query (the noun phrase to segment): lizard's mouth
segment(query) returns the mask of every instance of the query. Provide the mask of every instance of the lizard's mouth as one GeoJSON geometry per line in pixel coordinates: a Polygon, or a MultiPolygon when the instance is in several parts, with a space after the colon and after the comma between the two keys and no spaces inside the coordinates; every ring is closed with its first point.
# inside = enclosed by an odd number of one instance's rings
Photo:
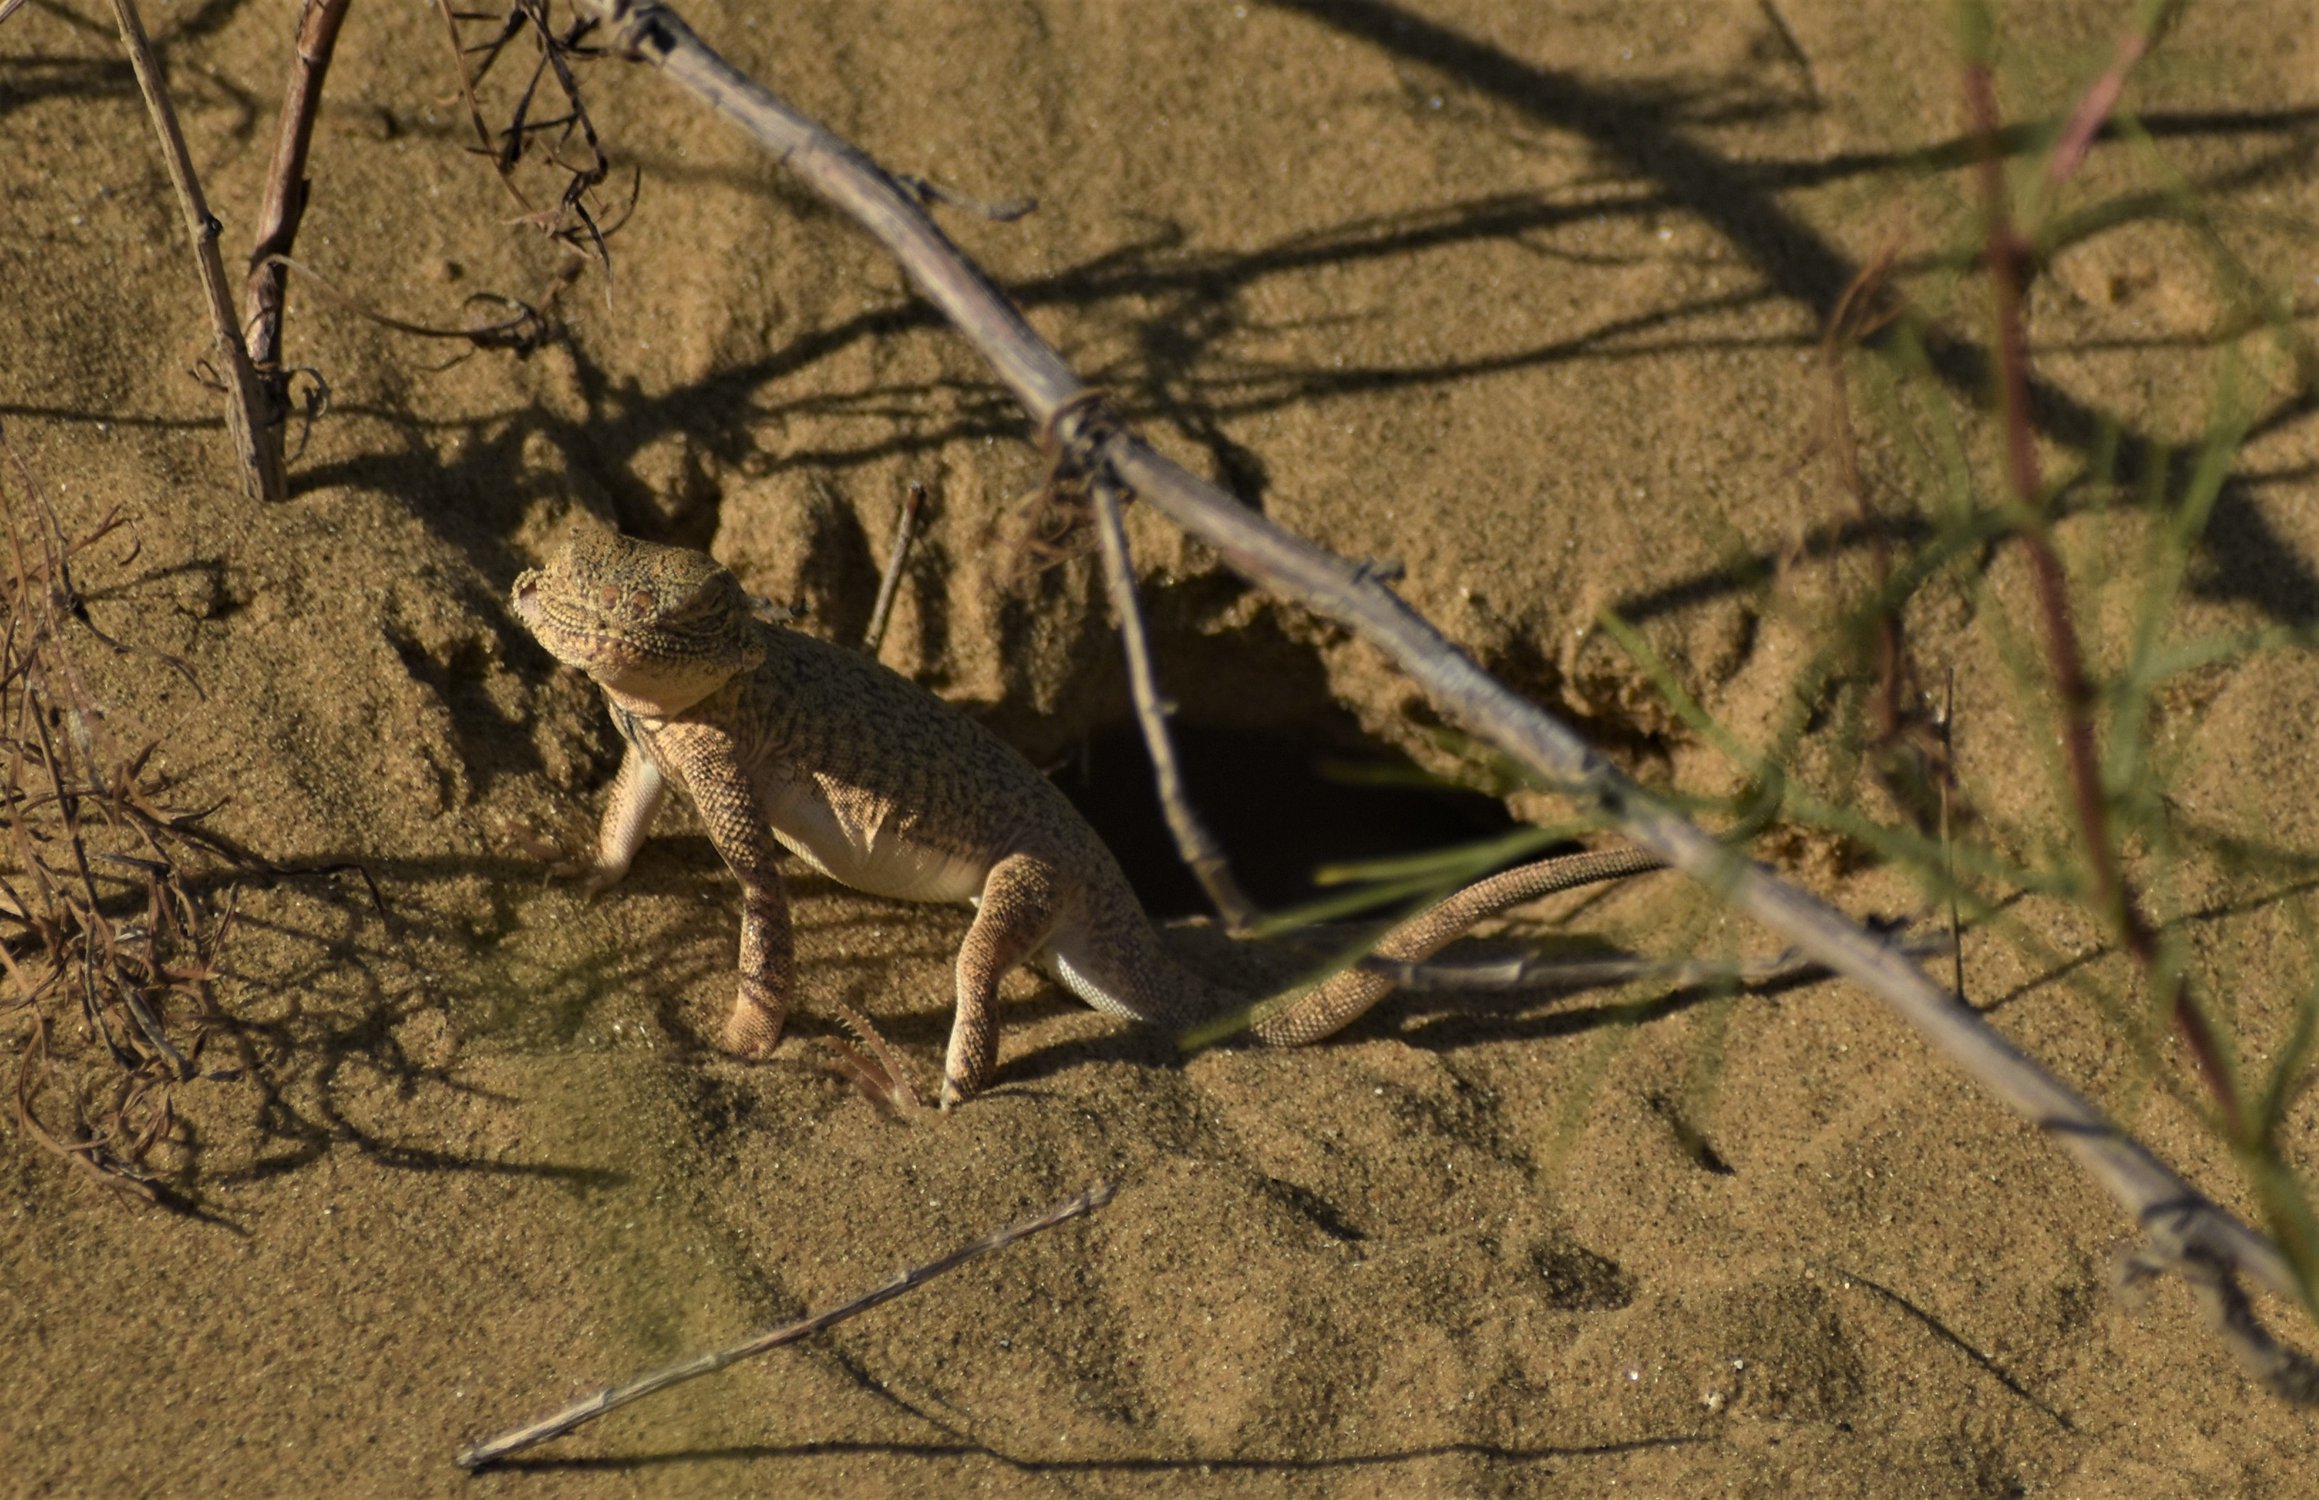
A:
{"type": "Polygon", "coordinates": [[[570,609],[553,588],[545,572],[534,569],[520,574],[511,591],[511,604],[520,621],[550,654],[567,664],[587,669],[592,663],[591,647],[600,639],[599,623],[570,609]]]}
{"type": "Polygon", "coordinates": [[[511,591],[511,603],[516,613],[537,636],[544,628],[566,633],[592,633],[597,621],[570,607],[570,600],[548,586],[549,580],[545,571],[534,569],[520,574],[511,591]]]}

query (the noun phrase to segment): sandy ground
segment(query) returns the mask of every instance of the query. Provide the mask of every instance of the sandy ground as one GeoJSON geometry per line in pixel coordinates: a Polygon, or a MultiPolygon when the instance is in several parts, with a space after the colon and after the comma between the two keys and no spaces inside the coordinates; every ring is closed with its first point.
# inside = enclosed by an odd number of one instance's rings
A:
{"type": "MultiPolygon", "coordinates": [[[[290,347],[334,392],[277,508],[236,498],[182,229],[107,13],[91,0],[35,0],[0,29],[0,420],[71,526],[121,506],[142,542],[83,562],[99,626],[190,662],[206,697],[143,658],[98,662],[105,699],[232,834],[281,862],[363,861],[392,910],[382,921],[351,876],[248,890],[218,1000],[247,1025],[265,1074],[188,1082],[162,1166],[200,1216],[143,1207],[91,1185],[0,1123],[0,1490],[23,1494],[1436,1493],[2296,1494],[2319,1472],[2313,1423],[2249,1386],[2172,1286],[2133,1306],[2108,1289],[2127,1225],[2058,1154],[1846,986],[1410,1001],[1309,1052],[1176,1054],[1021,977],[997,1089],[955,1115],[890,1122],[830,1071],[830,1000],[861,1006],[931,1081],[963,917],[795,882],[807,1001],[779,1059],[743,1067],[709,1046],[730,991],[733,887],[684,818],[593,905],[541,879],[540,843],[584,841],[616,753],[598,701],[523,635],[502,600],[575,512],[705,546],[831,633],[858,630],[904,484],[929,484],[940,511],[909,573],[886,657],[1071,776],[1122,723],[1120,668],[1088,562],[1027,569],[1009,523],[1040,472],[1014,409],[863,241],[646,72],[605,62],[583,73],[610,154],[644,184],[613,261],[564,295],[551,347],[460,361],[300,288],[290,347]],[[1105,1178],[1116,1203],[816,1341],[631,1409],[492,1475],[464,1479],[454,1449],[614,1378],[820,1305],[1105,1178]]],[[[1977,461],[1992,447],[1972,358],[1986,343],[1953,42],[1938,9],[1814,1],[1597,4],[912,3],[687,6],[704,35],[888,162],[982,199],[1038,198],[1020,223],[946,219],[1066,352],[1164,445],[1309,536],[1404,568],[1403,593],[1473,652],[1655,780],[1722,794],[1738,776],[1595,621],[1615,609],[1740,741],[1771,744],[1834,612],[1870,587],[1874,558],[1826,441],[1819,333],[1857,271],[1886,250],[1938,337],[1935,370],[1899,382],[1855,359],[1863,464],[1886,515],[1937,514],[1946,412],[1977,461]]],[[[2046,463],[2057,476],[2200,433],[2235,348],[2258,416],[2165,629],[2185,641],[2314,621],[2319,433],[2244,290],[2310,337],[2319,29],[2302,0],[2199,5],[2133,83],[2148,141],[2102,144],[2062,209],[2180,182],[2057,256],[2032,299],[2046,463]]],[[[358,0],[329,83],[301,257],[368,304],[445,325],[475,291],[537,298],[560,262],[470,145],[437,16],[358,0]]],[[[1454,759],[1415,693],[1342,632],[1256,596],[1145,514],[1133,531],[1169,684],[1191,722],[1312,753],[1389,745],[1440,771],[1454,759]]],[[[2152,1083],[2126,968],[2081,917],[2016,902],[2029,948],[1968,940],[1973,999],[2230,1204],[2249,1196],[2184,1088],[2152,1083]]],[[[1999,547],[1919,595],[1908,624],[1927,681],[1951,674],[1966,795],[2022,858],[2059,858],[2049,707],[2010,667],[2030,619],[2020,557],[1999,547]]],[[[2315,850],[2310,657],[2276,652],[2189,673],[2158,706],[2167,806],[2203,825],[2315,850]]],[[[249,239],[288,39],[285,4],[148,3],[230,257],[249,239]]],[[[2149,875],[2163,913],[2183,919],[2251,1069],[2276,1054],[2313,969],[2301,880],[2205,862],[2149,875]]],[[[2110,54],[2115,5],[2010,6],[2002,89],[2015,118],[2055,115],[2110,54]]],[[[2130,644],[2154,511],[2129,492],[2060,528],[2097,664],[2130,644]]],[[[1539,914],[1652,953],[1763,954],[1772,946],[1664,878],[1539,914]]],[[[1789,757],[1820,795],[1892,822],[1859,763],[1862,670],[1828,685],[1789,757]]],[[[1829,836],[1788,824],[1760,850],[1858,912],[1906,911],[1911,887],[1829,836]]],[[[1323,819],[1269,797],[1224,832],[1294,870],[1323,819]]],[[[2288,1155],[2311,1162],[2310,1105],[2290,1116],[2288,1155]]]]}

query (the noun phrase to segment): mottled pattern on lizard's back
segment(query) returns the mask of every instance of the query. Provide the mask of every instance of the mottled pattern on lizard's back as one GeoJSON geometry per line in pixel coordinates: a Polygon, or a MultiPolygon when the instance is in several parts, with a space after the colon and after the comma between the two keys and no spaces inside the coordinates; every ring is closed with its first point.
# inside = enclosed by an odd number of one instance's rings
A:
{"type": "Polygon", "coordinates": [[[752,622],[764,645],[764,661],[700,708],[732,736],[745,763],[762,774],[818,780],[834,795],[853,799],[903,837],[947,854],[994,861],[1010,852],[1036,851],[1086,877],[1100,878],[1089,856],[1112,863],[1075,808],[1042,774],[981,724],[865,655],[780,626],[752,622]]]}

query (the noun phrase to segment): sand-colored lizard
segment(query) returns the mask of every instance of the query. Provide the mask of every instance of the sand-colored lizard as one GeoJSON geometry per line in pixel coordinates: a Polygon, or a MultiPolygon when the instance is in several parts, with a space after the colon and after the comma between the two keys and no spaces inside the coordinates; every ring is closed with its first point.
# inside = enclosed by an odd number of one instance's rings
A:
{"type": "MultiPolygon", "coordinates": [[[[586,883],[593,892],[623,877],[674,780],[688,792],[715,847],[742,884],[739,995],[722,1034],[727,1051],[760,1058],[776,1047],[794,982],[790,918],[777,860],[783,849],[860,891],[911,900],[973,903],[977,909],[956,961],[956,1009],[941,1095],[947,1108],[987,1085],[997,1063],[999,980],[1016,965],[1032,961],[1093,1007],[1151,1024],[1184,1027],[1242,1003],[1189,973],[1167,954],[1111,853],[1066,797],[1013,748],[934,694],[858,652],[761,619],[737,577],[706,554],[576,527],[569,546],[545,568],[523,572],[512,589],[516,614],[556,659],[583,670],[601,686],[626,744],[586,883]]],[[[1544,859],[1481,880],[1394,927],[1376,946],[1382,957],[1422,961],[1485,916],[1523,900],[1656,867],[1653,857],[1630,847],[1544,859]]],[[[1252,1033],[1276,1046],[1320,1040],[1357,1018],[1393,987],[1390,978],[1351,968],[1266,1011],[1252,1033]]]]}

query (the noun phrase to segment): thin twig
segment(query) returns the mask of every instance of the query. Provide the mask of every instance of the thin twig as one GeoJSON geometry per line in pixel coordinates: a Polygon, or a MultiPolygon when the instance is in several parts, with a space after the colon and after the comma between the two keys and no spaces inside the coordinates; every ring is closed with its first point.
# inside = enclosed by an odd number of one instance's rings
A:
{"type": "MultiPolygon", "coordinates": [[[[1889,321],[1893,313],[1877,308],[1900,251],[1898,241],[1888,241],[1844,290],[1823,331],[1818,353],[1827,382],[1828,402],[1825,422],[1829,447],[1836,460],[1839,476],[1871,545],[1872,586],[1877,593],[1885,592],[1892,574],[1891,540],[1869,495],[1860,463],[1845,366],[1846,346],[1868,336],[1889,321]]],[[[1907,652],[1898,606],[1879,612],[1874,621],[1877,689],[1873,702],[1877,744],[1889,746],[1899,738],[1903,725],[1902,704],[1907,652]]]]}
{"type": "Polygon", "coordinates": [[[1233,877],[1226,855],[1190,803],[1166,722],[1172,706],[1163,699],[1151,658],[1148,635],[1136,595],[1134,574],[1123,523],[1122,500],[1117,481],[1106,474],[1097,474],[1089,484],[1107,588],[1118,617],[1133,705],[1151,762],[1164,817],[1183,863],[1196,877],[1230,933],[1247,932],[1260,914],[1233,877]]]}
{"type": "MultiPolygon", "coordinates": [[[[478,152],[492,161],[501,184],[526,214],[535,208],[513,180],[512,164],[501,161],[501,154],[492,148],[491,132],[484,119],[474,88],[474,81],[468,72],[455,16],[448,0],[434,0],[435,8],[443,23],[461,96],[479,145],[478,152]]],[[[501,42],[511,37],[520,26],[516,13],[511,13],[501,42]]]]}
{"type": "Polygon", "coordinates": [[[500,1434],[459,1452],[454,1462],[471,1472],[563,1434],[605,1413],[671,1386],[721,1370],[739,1361],[824,1330],[901,1295],[984,1254],[1089,1213],[1109,1202],[1117,1187],[1107,1183],[1091,1189],[1042,1214],[1010,1226],[925,1265],[904,1271],[882,1286],[845,1303],[766,1332],[731,1347],[695,1356],[675,1365],[605,1389],[544,1418],[500,1434]]]}
{"type": "Polygon", "coordinates": [[[870,619],[865,629],[863,650],[872,657],[878,656],[907,561],[918,533],[927,503],[927,489],[921,482],[911,481],[907,487],[870,619]]]}
{"type": "Polygon", "coordinates": [[[2133,21],[2117,38],[2112,62],[2083,93],[2068,118],[2047,163],[2046,184],[2048,191],[2060,187],[2076,174],[2088,155],[2092,144],[2122,97],[2127,76],[2146,54],[2176,8],[2176,0],[2143,0],[2133,21]]]}
{"type": "Polygon", "coordinates": [[[1107,470],[1129,490],[1212,548],[1227,567],[1347,628],[1384,652],[1423,691],[1444,718],[1487,741],[1748,916],[1881,998],[1998,1100],[2044,1130],[2118,1201],[2169,1264],[2197,1252],[2244,1271],[2282,1298],[2303,1299],[2294,1269],[2273,1245],[2210,1200],[1926,975],[1910,958],[1821,900],[1756,866],[1641,788],[1555,718],[1483,670],[1368,570],[1276,526],[1127,433],[1076,408],[1089,389],[986,277],[870,159],[722,60],[668,8],[649,0],[576,0],[606,23],[617,50],[653,64],[753,139],[882,243],[924,294],[981,352],[1033,417],[1090,475],[1107,470]]]}
{"type": "Polygon", "coordinates": [[[2016,533],[2029,563],[2054,693],[2060,711],[2063,758],[2096,903],[2153,991],[2162,997],[2209,1091],[2235,1130],[2243,1118],[2223,1052],[2183,976],[2169,973],[2161,962],[2157,932],[2123,867],[2114,839],[2096,742],[2095,697],[2068,594],[2067,575],[2047,529],[2050,518],[2032,428],[2024,302],[2035,250],[2012,216],[1998,137],[2000,126],[1992,66],[1986,56],[1968,57],[1963,71],[1967,107],[1981,142],[1979,176],[1986,219],[1986,261],[1995,303],[1998,386],[2010,497],[2029,519],[2016,533]]]}
{"type": "MultiPolygon", "coordinates": [[[[585,15],[559,34],[549,22],[549,0],[514,0],[495,37],[478,48],[467,48],[460,39],[459,22],[485,17],[453,11],[446,0],[434,0],[453,54],[460,92],[477,139],[477,152],[488,157],[506,190],[524,207],[521,221],[533,225],[577,256],[595,259],[606,268],[608,298],[610,263],[606,241],[618,224],[607,226],[587,201],[611,169],[570,67],[570,57],[596,55],[583,41],[598,23],[585,15]],[[528,30],[541,49],[528,77],[519,88],[506,126],[495,132],[486,124],[476,90],[511,42],[528,30]],[[540,148],[535,157],[565,177],[552,205],[536,208],[515,182],[515,171],[535,142],[540,148]],[[564,101],[564,111],[544,120],[531,118],[543,81],[551,76],[564,101]],[[564,150],[576,137],[587,156],[581,165],[565,159],[564,150]],[[466,59],[471,50],[482,53],[482,63],[470,74],[466,59]]],[[[633,194],[621,217],[634,207],[633,194]]]]}
{"type": "Polygon", "coordinates": [[[6,841],[0,908],[15,928],[0,937],[0,1014],[25,1016],[33,1033],[16,1069],[15,1110],[26,1136],[75,1166],[160,1202],[140,1162],[172,1130],[171,1087],[189,1076],[209,1027],[225,1019],[208,992],[231,916],[216,921],[179,881],[180,860],[227,854],[227,841],[197,826],[201,814],[169,810],[150,772],[155,744],[124,756],[75,658],[74,639],[84,633],[117,655],[150,658],[194,680],[183,661],[115,639],[94,626],[74,570],[74,557],[118,529],[110,514],[78,540],[67,536],[27,464],[0,441],[0,533],[9,566],[0,570],[0,838],[6,841]],[[51,1011],[75,1001],[98,1053],[59,1058],[50,1038],[51,1011]],[[74,1123],[52,1125],[42,1118],[42,1097],[62,1099],[74,1123]],[[141,919],[116,920],[131,900],[143,906],[141,919]],[[169,1030],[192,1012],[182,1043],[169,1030]]]}
{"type": "Polygon", "coordinates": [[[305,164],[325,77],[349,0],[304,0],[245,287],[250,361],[267,399],[260,439],[267,461],[279,471],[284,465],[283,451],[292,371],[282,364],[283,324],[288,258],[311,193],[305,164]]]}
{"type": "Polygon", "coordinates": [[[896,174],[895,180],[925,205],[941,205],[956,208],[988,221],[998,223],[1013,223],[1036,211],[1037,199],[1026,196],[991,202],[974,198],[926,178],[910,174],[896,174]]]}
{"type": "Polygon", "coordinates": [[[1938,780],[1938,834],[1943,864],[1942,876],[1947,895],[1953,991],[1960,999],[1967,994],[1962,941],[1961,889],[1957,879],[1953,833],[1953,792],[1958,782],[1955,735],[1955,676],[1953,666],[1944,675],[1944,697],[1936,728],[1941,751],[1941,774],[1938,780]]]}
{"type": "Polygon", "coordinates": [[[113,0],[118,26],[163,149],[163,153],[193,244],[214,333],[216,362],[226,386],[228,430],[240,465],[244,491],[254,501],[282,500],[287,484],[279,461],[268,462],[268,450],[259,438],[267,426],[265,396],[240,333],[232,295],[216,244],[223,227],[208,209],[149,40],[132,0],[113,0]]]}

